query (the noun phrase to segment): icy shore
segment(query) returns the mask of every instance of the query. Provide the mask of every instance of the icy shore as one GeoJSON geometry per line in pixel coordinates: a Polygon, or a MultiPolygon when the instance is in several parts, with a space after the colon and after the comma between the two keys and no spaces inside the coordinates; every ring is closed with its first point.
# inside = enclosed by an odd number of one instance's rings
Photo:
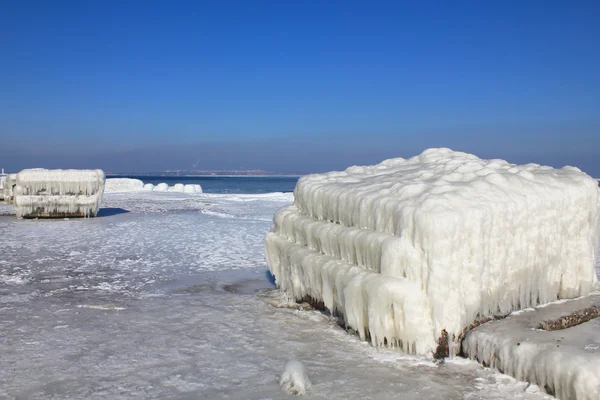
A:
{"type": "Polygon", "coordinates": [[[560,299],[573,298],[589,294],[597,280],[594,265],[598,245],[599,191],[595,180],[572,166],[559,169],[532,164],[517,166],[502,160],[484,160],[472,155],[444,149],[431,149],[411,159],[391,159],[374,166],[352,167],[345,171],[305,176],[297,182],[294,205],[278,210],[271,231],[265,238],[266,259],[278,286],[298,300],[307,299],[323,304],[376,346],[398,347],[406,353],[432,354],[445,336],[449,337],[449,353],[457,353],[464,329],[480,318],[530,307],[560,299]]]}
{"type": "Polygon", "coordinates": [[[450,360],[439,366],[421,357],[403,355],[387,349],[375,349],[337,325],[335,320],[317,311],[272,307],[264,296],[277,293],[267,275],[262,240],[276,210],[294,201],[291,193],[189,195],[136,191],[105,194],[98,218],[82,220],[19,220],[10,215],[12,208],[0,206],[0,318],[3,328],[0,344],[0,380],[0,398],[97,400],[133,398],[164,399],[291,399],[281,390],[280,379],[286,362],[293,359],[303,362],[313,386],[304,398],[316,400],[342,400],[363,398],[415,400],[429,399],[450,400],[548,400],[537,388],[464,359],[450,360]]]}

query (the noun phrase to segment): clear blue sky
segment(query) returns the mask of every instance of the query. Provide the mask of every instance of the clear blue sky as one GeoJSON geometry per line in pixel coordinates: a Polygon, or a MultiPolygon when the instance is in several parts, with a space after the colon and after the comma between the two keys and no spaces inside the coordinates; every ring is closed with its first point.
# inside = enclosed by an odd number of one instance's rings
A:
{"type": "Polygon", "coordinates": [[[153,171],[167,169],[214,169],[259,168],[279,172],[339,169],[354,164],[374,163],[390,157],[414,155],[429,147],[449,147],[487,157],[555,165],[573,164],[593,175],[600,175],[600,2],[596,1],[355,2],[297,1],[40,1],[0,1],[0,165],[13,171],[26,167],[99,167],[109,171],[153,171]]]}

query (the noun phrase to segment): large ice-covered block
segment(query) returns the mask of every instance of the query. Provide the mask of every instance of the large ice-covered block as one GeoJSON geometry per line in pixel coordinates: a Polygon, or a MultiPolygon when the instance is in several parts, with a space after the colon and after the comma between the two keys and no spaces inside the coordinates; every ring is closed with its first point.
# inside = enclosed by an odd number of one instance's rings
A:
{"type": "Polygon", "coordinates": [[[594,266],[599,236],[599,191],[597,182],[577,168],[567,167],[556,169],[535,164],[515,165],[502,160],[484,160],[472,155],[445,149],[430,149],[415,157],[390,159],[374,166],[350,167],[346,171],[309,175],[301,178],[296,187],[294,205],[277,211],[271,232],[265,238],[266,259],[279,287],[296,298],[321,302],[333,313],[339,315],[364,338],[370,338],[375,345],[397,346],[409,353],[427,354],[435,350],[445,330],[452,343],[457,343],[465,328],[478,319],[561,299],[588,295],[597,279],[594,266]]]}
{"type": "Polygon", "coordinates": [[[18,173],[14,179],[13,204],[18,218],[55,217],[91,217],[96,216],[103,196],[105,183],[105,176],[103,170],[61,170],[27,169],[18,173]]]}

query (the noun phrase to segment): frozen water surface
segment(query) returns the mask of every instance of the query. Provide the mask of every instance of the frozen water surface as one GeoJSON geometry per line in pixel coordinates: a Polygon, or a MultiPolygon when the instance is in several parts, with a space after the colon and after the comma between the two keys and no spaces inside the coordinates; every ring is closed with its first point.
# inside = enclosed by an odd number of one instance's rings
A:
{"type": "Polygon", "coordinates": [[[63,399],[167,398],[172,399],[270,399],[291,398],[279,387],[279,378],[288,360],[299,360],[305,367],[313,386],[304,399],[548,399],[536,387],[480,367],[477,363],[459,359],[437,366],[423,358],[405,356],[390,350],[378,350],[340,328],[334,320],[319,312],[273,307],[266,300],[274,287],[268,276],[263,254],[263,238],[277,209],[292,202],[292,194],[274,193],[248,195],[137,192],[133,193],[107,193],[98,218],[85,220],[17,220],[8,206],[0,206],[0,315],[3,330],[0,339],[0,398],[63,399]]]}

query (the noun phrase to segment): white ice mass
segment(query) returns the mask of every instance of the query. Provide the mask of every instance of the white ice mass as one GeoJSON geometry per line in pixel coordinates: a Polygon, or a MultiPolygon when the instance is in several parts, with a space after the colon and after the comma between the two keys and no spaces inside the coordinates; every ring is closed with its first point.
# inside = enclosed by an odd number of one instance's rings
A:
{"type": "Polygon", "coordinates": [[[451,353],[459,350],[457,344],[464,329],[479,318],[588,294],[597,280],[594,267],[599,235],[599,188],[595,180],[573,166],[556,169],[535,164],[515,165],[502,160],[484,160],[472,155],[445,149],[430,149],[410,159],[391,159],[374,166],[350,167],[346,171],[309,175],[301,178],[296,187],[294,204],[277,211],[271,231],[265,238],[265,251],[268,265],[281,289],[293,295],[296,300],[307,299],[321,303],[375,345],[397,347],[405,352],[426,355],[434,352],[444,331],[448,333],[451,353]]]}
{"type": "Polygon", "coordinates": [[[0,201],[3,201],[4,199],[4,189],[5,183],[7,179],[7,175],[4,171],[4,169],[2,169],[0,173],[0,201]]]}
{"type": "Polygon", "coordinates": [[[167,192],[169,188],[168,184],[164,183],[158,183],[153,189],[153,191],[162,192],[167,192]]]}
{"type": "Polygon", "coordinates": [[[10,184],[14,185],[12,201],[18,218],[53,217],[91,217],[96,216],[104,193],[105,177],[102,170],[62,170],[26,169],[16,174],[14,182],[9,176],[10,184]]]}
{"type": "Polygon", "coordinates": [[[2,191],[3,189],[3,200],[8,203],[12,203],[13,201],[13,193],[16,180],[16,174],[7,174],[4,178],[3,186],[2,191]]]}
{"type": "Polygon", "coordinates": [[[562,400],[600,400],[600,318],[576,321],[576,316],[585,314],[582,310],[590,311],[600,306],[600,293],[593,295],[573,300],[563,301],[533,309],[515,312],[507,318],[482,325],[468,332],[462,344],[463,353],[468,357],[478,360],[483,364],[497,369],[518,379],[531,382],[562,400]],[[565,329],[549,330],[540,329],[544,322],[555,321],[565,317],[569,327],[565,329]]]}
{"type": "Polygon", "coordinates": [[[105,192],[122,192],[140,190],[144,189],[144,185],[142,181],[138,179],[124,178],[106,178],[105,192]]]}
{"type": "Polygon", "coordinates": [[[185,184],[178,183],[170,187],[165,183],[160,183],[156,186],[150,183],[144,184],[140,179],[124,178],[108,178],[106,181],[106,192],[127,192],[143,190],[146,191],[167,192],[182,193],[195,194],[202,193],[201,185],[197,184],[185,184]]]}
{"type": "Polygon", "coordinates": [[[285,393],[293,395],[304,395],[307,391],[311,389],[311,384],[303,364],[296,360],[292,360],[286,363],[284,370],[280,378],[280,385],[285,393]]]}

